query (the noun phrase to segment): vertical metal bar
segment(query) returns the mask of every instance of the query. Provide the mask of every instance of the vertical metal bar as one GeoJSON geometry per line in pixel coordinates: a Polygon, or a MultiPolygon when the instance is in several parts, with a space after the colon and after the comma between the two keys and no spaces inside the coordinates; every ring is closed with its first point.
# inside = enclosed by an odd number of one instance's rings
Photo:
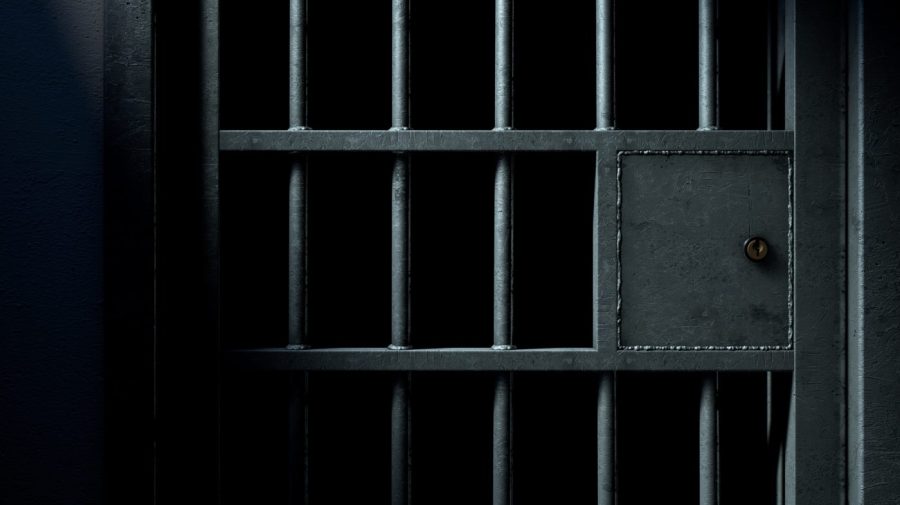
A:
{"type": "Polygon", "coordinates": [[[614,96],[614,25],[613,0],[597,0],[596,5],[596,83],[597,105],[596,117],[598,130],[607,130],[614,129],[615,125],[614,96]]]}
{"type": "MultiPolygon", "coordinates": [[[[495,176],[494,199],[494,323],[493,327],[494,349],[501,350],[513,349],[512,340],[512,188],[512,175],[511,156],[507,153],[498,154],[495,176]]],[[[493,426],[493,486],[492,505],[511,505],[511,414],[511,373],[501,373],[496,376],[494,395],[493,426]]],[[[495,7],[495,130],[508,130],[512,128],[512,51],[513,29],[512,0],[496,0],[495,7]]]]}
{"type": "MultiPolygon", "coordinates": [[[[392,175],[392,237],[391,270],[392,274],[391,309],[391,349],[402,350],[410,348],[409,311],[410,274],[409,265],[409,154],[396,153],[392,175]]],[[[395,375],[392,390],[391,427],[391,505],[407,505],[410,500],[411,489],[410,468],[410,395],[411,379],[409,373],[395,375]]],[[[409,125],[409,0],[392,0],[392,130],[406,130],[409,125]]]]}
{"type": "Polygon", "coordinates": [[[409,33],[408,27],[409,11],[408,0],[392,0],[392,128],[405,129],[409,126],[409,33]]]}
{"type": "MultiPolygon", "coordinates": [[[[390,347],[394,349],[409,349],[409,291],[410,287],[409,270],[409,155],[398,152],[395,156],[392,178],[392,256],[392,339],[390,347]]],[[[392,130],[406,130],[409,125],[409,65],[408,0],[392,0],[392,130]]]]}
{"type": "Polygon", "coordinates": [[[613,376],[612,372],[604,372],[600,376],[597,405],[597,479],[598,505],[615,505],[615,489],[614,485],[615,473],[615,459],[614,412],[613,376]]]}
{"type": "Polygon", "coordinates": [[[495,7],[495,129],[508,129],[512,127],[512,99],[513,65],[512,61],[513,43],[513,5],[512,0],[496,0],[495,7]]]}
{"type": "Polygon", "coordinates": [[[507,154],[502,154],[498,156],[495,175],[494,198],[494,320],[493,327],[494,343],[493,348],[499,350],[513,349],[511,337],[512,299],[511,295],[512,281],[512,197],[511,192],[512,176],[511,157],[507,154]]]}
{"type": "Polygon", "coordinates": [[[779,15],[783,20],[783,31],[784,67],[783,71],[784,89],[784,129],[791,131],[795,130],[796,94],[796,47],[797,43],[796,22],[796,3],[801,0],[779,0],[779,15]]]}
{"type": "Polygon", "coordinates": [[[511,487],[512,482],[511,475],[511,449],[512,445],[510,427],[512,421],[511,390],[512,375],[508,373],[499,373],[496,378],[494,395],[493,416],[493,484],[492,505],[509,505],[511,501],[511,487]]]}
{"type": "MultiPolygon", "coordinates": [[[[203,219],[202,228],[205,256],[204,284],[206,288],[205,301],[204,335],[217,350],[221,348],[220,335],[220,215],[219,186],[219,48],[219,0],[203,0],[201,4],[202,33],[200,46],[201,56],[201,78],[200,103],[202,116],[201,137],[202,144],[200,149],[203,198],[203,219]]],[[[215,400],[216,420],[215,454],[211,455],[215,459],[216,502],[221,502],[222,489],[221,432],[221,366],[216,358],[216,396],[215,400]]]]}
{"type": "Polygon", "coordinates": [[[781,495],[782,503],[786,505],[795,505],[797,502],[797,484],[796,479],[797,473],[796,442],[797,438],[796,425],[796,390],[797,372],[795,371],[790,380],[790,395],[787,405],[784,451],[782,458],[783,478],[782,497],[781,495]]]}
{"type": "Polygon", "coordinates": [[[288,464],[288,504],[305,504],[309,503],[308,491],[309,487],[308,456],[308,373],[297,373],[290,376],[288,420],[289,425],[288,464]]]}
{"type": "Polygon", "coordinates": [[[410,382],[408,374],[397,374],[394,379],[392,391],[391,424],[391,501],[392,505],[406,505],[409,501],[411,480],[409,472],[410,466],[410,411],[409,407],[410,395],[410,382]]]}
{"type": "Polygon", "coordinates": [[[716,382],[716,376],[711,374],[704,377],[702,381],[700,401],[699,424],[699,505],[717,505],[718,468],[717,457],[718,448],[717,439],[716,382]]]}
{"type": "Polygon", "coordinates": [[[307,43],[306,20],[307,0],[290,0],[290,12],[289,59],[290,63],[289,80],[290,84],[289,91],[289,102],[290,112],[289,116],[290,128],[294,129],[305,127],[306,117],[306,49],[307,43]]]}
{"type": "Polygon", "coordinates": [[[288,349],[305,349],[310,348],[306,341],[306,256],[306,209],[307,175],[305,160],[297,158],[291,161],[289,181],[289,263],[288,267],[289,297],[289,328],[288,349]]]}
{"type": "MultiPolygon", "coordinates": [[[[615,128],[614,107],[614,71],[613,0],[596,0],[596,118],[598,130],[611,130],[615,128]]],[[[615,442],[614,419],[615,413],[614,392],[614,375],[610,372],[604,372],[599,377],[597,404],[597,505],[615,505],[615,442]]],[[[594,254],[593,296],[595,304],[593,314],[594,320],[594,344],[598,349],[601,337],[599,320],[600,312],[600,261],[599,241],[601,170],[602,155],[598,152],[595,173],[594,210],[594,238],[593,242],[594,254]]]]}
{"type": "MultiPolygon", "coordinates": [[[[777,28],[776,13],[776,0],[768,0],[767,5],[767,61],[766,65],[767,71],[767,129],[770,130],[774,129],[774,106],[777,95],[775,79],[776,71],[775,66],[777,59],[776,32],[777,28]]],[[[769,372],[767,381],[771,383],[771,376],[769,372]]]]}
{"type": "Polygon", "coordinates": [[[784,505],[784,448],[785,430],[783,398],[782,388],[786,385],[775,372],[767,372],[767,437],[770,459],[772,463],[772,486],[773,494],[776,505],[784,505]]]}
{"type": "Polygon", "coordinates": [[[716,35],[716,15],[715,0],[699,0],[699,126],[698,130],[714,130],[718,128],[717,107],[717,65],[716,48],[717,44],[716,35]]]}
{"type": "MultiPolygon", "coordinates": [[[[307,220],[307,174],[306,159],[304,155],[295,153],[291,163],[289,181],[289,251],[288,272],[289,322],[288,349],[308,349],[306,330],[306,252],[307,220]]],[[[309,504],[308,401],[308,373],[291,374],[289,391],[288,466],[288,503],[293,504],[309,504]]],[[[306,88],[306,0],[290,0],[289,25],[289,129],[294,130],[307,129],[306,88]]]]}
{"type": "MultiPolygon", "coordinates": [[[[698,103],[699,130],[714,130],[718,128],[716,33],[716,0],[699,0],[698,11],[699,16],[698,25],[699,72],[698,103]]],[[[716,505],[718,501],[718,460],[716,394],[716,374],[707,374],[702,380],[699,415],[699,505],[716,505]]]]}
{"type": "MultiPolygon", "coordinates": [[[[511,192],[512,176],[511,156],[507,153],[498,155],[495,176],[494,203],[494,319],[493,328],[495,349],[512,349],[511,330],[512,302],[511,298],[512,280],[512,196],[511,192]]],[[[512,0],[496,0],[495,48],[496,52],[495,69],[495,130],[507,130],[512,128],[512,0]]]]}
{"type": "Polygon", "coordinates": [[[391,312],[391,329],[392,334],[390,348],[401,350],[410,348],[409,333],[409,293],[410,289],[409,266],[409,154],[400,153],[395,155],[392,177],[392,242],[391,261],[392,283],[391,312]]]}
{"type": "MultiPolygon", "coordinates": [[[[288,347],[292,349],[304,349],[309,347],[306,341],[306,205],[307,180],[306,161],[303,155],[295,154],[291,164],[289,184],[289,262],[288,267],[289,297],[289,330],[288,347]]],[[[290,130],[306,130],[306,0],[290,0],[289,92],[290,130]]]]}

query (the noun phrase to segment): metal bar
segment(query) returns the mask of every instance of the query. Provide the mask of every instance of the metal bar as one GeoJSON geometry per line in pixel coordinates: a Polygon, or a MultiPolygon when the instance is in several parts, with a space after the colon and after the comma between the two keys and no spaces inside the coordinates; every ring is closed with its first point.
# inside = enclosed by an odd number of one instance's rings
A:
{"type": "MultiPolygon", "coordinates": [[[[306,225],[307,184],[306,161],[303,155],[298,154],[291,162],[289,185],[289,258],[288,262],[289,302],[288,347],[292,349],[308,349],[306,338],[306,225]]],[[[290,0],[289,28],[290,32],[289,61],[289,89],[290,131],[306,130],[306,0],[290,0]]]]}
{"type": "Polygon", "coordinates": [[[409,258],[409,162],[407,154],[397,154],[395,158],[392,176],[392,210],[391,214],[392,228],[391,270],[392,274],[391,297],[391,330],[392,336],[390,348],[397,350],[410,348],[409,331],[409,293],[410,289],[409,258]]]}
{"type": "Polygon", "coordinates": [[[409,32],[408,28],[409,10],[409,0],[392,0],[392,128],[405,129],[409,126],[409,32]]]}
{"type": "Polygon", "coordinates": [[[785,395],[783,391],[787,384],[781,379],[781,375],[771,371],[767,374],[767,440],[772,471],[771,476],[772,488],[775,504],[784,505],[784,444],[786,427],[785,422],[785,395]]]}
{"type": "Polygon", "coordinates": [[[309,347],[306,341],[306,210],[307,175],[304,161],[298,159],[291,162],[289,185],[289,237],[288,241],[289,251],[288,278],[289,285],[288,294],[289,303],[288,348],[293,349],[305,349],[309,347]]]}
{"type": "Polygon", "coordinates": [[[610,372],[605,372],[600,375],[597,404],[597,481],[598,505],[615,505],[616,501],[615,482],[615,441],[614,422],[615,418],[614,375],[610,372]]]}
{"type": "MultiPolygon", "coordinates": [[[[219,52],[219,0],[203,0],[201,4],[201,71],[200,110],[202,115],[200,137],[200,168],[202,176],[202,209],[203,214],[202,231],[205,256],[204,283],[206,290],[203,294],[204,301],[203,342],[215,345],[216,352],[221,349],[220,318],[220,227],[219,170],[220,147],[219,130],[219,71],[220,67],[219,52]]],[[[205,461],[215,465],[215,502],[221,502],[222,491],[221,434],[221,361],[215,358],[215,392],[216,428],[214,453],[209,455],[211,460],[205,461]]],[[[213,472],[201,471],[200,475],[207,475],[213,472]]],[[[204,362],[200,367],[211,365],[204,362]]]]}
{"type": "MultiPolygon", "coordinates": [[[[775,397],[773,372],[769,371],[766,374],[766,438],[770,456],[776,452],[775,446],[776,444],[775,438],[777,434],[775,430],[775,397]]],[[[777,486],[774,482],[778,477],[773,474],[773,492],[777,486]]]]}
{"type": "MultiPolygon", "coordinates": [[[[846,254],[857,246],[848,247],[848,227],[869,225],[848,212],[847,187],[855,183],[859,174],[848,170],[848,139],[856,138],[847,128],[848,99],[846,83],[852,83],[846,72],[847,48],[844,43],[847,29],[847,3],[837,0],[788,0],[786,8],[787,95],[786,128],[797,130],[795,151],[794,194],[794,295],[793,314],[796,370],[794,380],[792,415],[786,449],[785,503],[847,504],[846,488],[847,470],[846,377],[848,265],[846,254]]],[[[868,207],[877,210],[866,215],[887,216],[893,212],[883,207],[868,207]]],[[[876,187],[886,195],[892,192],[881,180],[876,187]]],[[[880,58],[873,68],[888,63],[880,58]]],[[[866,317],[877,317],[875,311],[866,317]]]]}
{"type": "MultiPolygon", "coordinates": [[[[391,315],[392,338],[390,349],[409,349],[409,291],[410,287],[409,270],[409,155],[399,152],[395,156],[392,178],[392,251],[391,259],[392,275],[392,310],[391,315]]],[[[392,130],[397,131],[407,130],[409,123],[409,90],[408,86],[409,66],[408,0],[392,0],[392,130]]]]}
{"type": "Polygon", "coordinates": [[[767,101],[766,105],[767,121],[766,129],[770,130],[774,129],[774,111],[775,101],[777,97],[776,82],[776,71],[775,67],[777,58],[777,44],[776,35],[777,31],[776,10],[776,0],[767,0],[767,42],[766,65],[767,73],[766,77],[767,85],[767,101]]]}
{"type": "MultiPolygon", "coordinates": [[[[797,464],[797,421],[796,417],[797,411],[797,378],[796,374],[791,378],[790,391],[790,395],[787,407],[784,450],[783,461],[783,468],[784,472],[782,494],[781,499],[783,504],[790,505],[797,505],[797,475],[798,471],[797,464]]],[[[841,503],[836,500],[832,503],[841,503]]]]}
{"type": "MultiPolygon", "coordinates": [[[[512,349],[511,335],[512,243],[512,169],[511,155],[502,152],[497,159],[495,174],[494,205],[494,315],[493,329],[495,349],[512,349]]],[[[495,47],[496,53],[495,66],[495,130],[509,130],[512,126],[512,0],[496,0],[495,47]]]]}
{"type": "MultiPolygon", "coordinates": [[[[295,350],[307,349],[306,320],[307,299],[306,294],[307,182],[306,155],[297,153],[291,160],[288,189],[289,197],[288,280],[289,284],[288,295],[289,302],[288,349],[295,350]]],[[[308,373],[291,374],[289,407],[288,456],[288,504],[309,504],[308,411],[308,373]]],[[[296,131],[307,129],[306,90],[306,0],[290,0],[289,25],[289,130],[296,131]]]]}
{"type": "Polygon", "coordinates": [[[716,505],[718,501],[717,491],[718,483],[718,468],[717,457],[718,453],[716,395],[716,377],[713,373],[703,377],[701,389],[699,423],[699,505],[716,505]]]}
{"type": "Polygon", "coordinates": [[[415,349],[399,352],[381,348],[316,348],[304,351],[292,351],[281,348],[258,349],[229,351],[225,353],[225,363],[230,367],[242,369],[270,370],[349,371],[576,371],[591,372],[614,371],[690,371],[697,372],[723,370],[742,371],[793,370],[793,351],[621,351],[613,353],[598,352],[591,348],[527,349],[508,351],[496,351],[485,348],[461,348],[415,349]]]}
{"type": "Polygon", "coordinates": [[[494,208],[494,314],[493,328],[494,342],[493,348],[500,350],[513,348],[511,336],[512,296],[512,210],[511,185],[512,173],[510,155],[500,154],[498,160],[495,175],[494,208]]]}
{"type": "Polygon", "coordinates": [[[492,152],[515,151],[576,151],[621,150],[687,150],[691,149],[766,150],[793,150],[795,136],[789,131],[655,131],[629,130],[604,131],[588,130],[559,131],[535,130],[465,130],[459,131],[445,130],[355,131],[313,130],[297,131],[225,130],[220,133],[222,151],[306,151],[310,152],[333,151],[395,152],[400,151],[485,151],[492,152]]]}
{"type": "Polygon", "coordinates": [[[495,129],[512,129],[513,65],[512,59],[513,45],[513,0],[496,0],[495,7],[495,129]]]}
{"type": "MultiPolygon", "coordinates": [[[[494,294],[493,349],[508,352],[513,349],[512,340],[512,162],[510,153],[500,153],[497,158],[495,173],[494,202],[494,294]]],[[[492,505],[511,505],[511,387],[512,375],[507,373],[500,373],[495,380],[493,422],[493,484],[492,505]]],[[[512,47],[513,29],[512,0],[496,0],[495,6],[495,131],[512,129],[512,47]]]]}
{"type": "Polygon", "coordinates": [[[290,379],[288,406],[288,434],[289,438],[288,451],[288,504],[309,504],[308,442],[308,411],[307,407],[308,385],[308,373],[292,373],[290,379]]]}
{"type": "Polygon", "coordinates": [[[492,462],[493,472],[492,501],[493,505],[509,505],[511,495],[512,439],[510,427],[512,422],[512,390],[511,386],[512,378],[511,374],[502,373],[497,375],[495,385],[493,411],[493,441],[492,462]]]}
{"type": "Polygon", "coordinates": [[[596,113],[597,129],[602,130],[615,129],[614,90],[614,35],[613,0],[597,0],[596,5],[596,81],[597,109],[596,113]]]}
{"type": "Polygon", "coordinates": [[[699,130],[714,130],[718,128],[717,93],[717,64],[716,47],[717,43],[716,36],[716,11],[715,0],[699,0],[699,126],[699,130]]]}
{"type": "Polygon", "coordinates": [[[290,0],[289,27],[290,32],[289,39],[289,124],[292,129],[305,128],[307,115],[306,110],[306,93],[307,89],[306,66],[307,45],[306,14],[307,9],[306,0],[290,0]]]}
{"type": "Polygon", "coordinates": [[[391,424],[391,505],[404,505],[408,503],[411,489],[410,470],[410,391],[411,383],[409,373],[403,373],[395,375],[392,389],[391,424]]]}
{"type": "MultiPolygon", "coordinates": [[[[388,347],[393,350],[405,350],[410,348],[409,317],[409,294],[410,290],[409,255],[409,154],[396,153],[392,175],[392,238],[391,267],[392,279],[391,302],[391,343],[388,347]]],[[[401,373],[395,376],[392,390],[391,429],[391,505],[406,505],[410,502],[411,488],[410,469],[411,465],[410,438],[410,397],[411,378],[409,373],[401,373]]],[[[406,130],[409,125],[409,0],[392,0],[392,131],[406,130]]]]}
{"type": "MultiPolygon", "coordinates": [[[[615,129],[614,102],[613,0],[596,0],[596,112],[597,130],[611,130],[615,129]]],[[[614,505],[616,501],[615,496],[615,480],[614,381],[614,373],[604,372],[599,377],[597,407],[597,505],[614,505]]],[[[599,350],[601,340],[605,335],[601,334],[601,312],[605,304],[601,297],[602,284],[601,249],[601,196],[603,189],[603,153],[598,151],[596,158],[593,216],[593,313],[594,347],[599,350]]],[[[614,338],[610,338],[610,345],[615,345],[614,338]]]]}

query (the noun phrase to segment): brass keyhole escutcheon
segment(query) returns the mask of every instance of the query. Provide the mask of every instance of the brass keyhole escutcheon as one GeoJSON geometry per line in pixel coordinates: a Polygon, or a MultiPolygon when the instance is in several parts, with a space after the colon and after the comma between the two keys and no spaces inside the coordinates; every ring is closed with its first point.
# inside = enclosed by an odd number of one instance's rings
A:
{"type": "Polygon", "coordinates": [[[762,261],[766,256],[768,252],[768,244],[762,237],[750,237],[744,243],[744,250],[746,257],[752,261],[757,262],[762,261]]]}

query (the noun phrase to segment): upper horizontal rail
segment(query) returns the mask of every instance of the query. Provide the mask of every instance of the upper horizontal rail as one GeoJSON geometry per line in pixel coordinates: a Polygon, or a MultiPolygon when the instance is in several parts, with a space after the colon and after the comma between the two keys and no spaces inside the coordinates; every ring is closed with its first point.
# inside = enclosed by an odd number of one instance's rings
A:
{"type": "Polygon", "coordinates": [[[382,348],[323,348],[295,351],[282,348],[265,348],[225,351],[224,361],[227,366],[243,369],[295,371],[593,371],[764,371],[793,370],[793,351],[620,351],[613,353],[603,353],[591,348],[575,348],[499,350],[480,348],[450,348],[416,349],[399,351],[382,348]]]}
{"type": "Polygon", "coordinates": [[[224,151],[498,151],[596,151],[610,148],[624,150],[793,150],[794,136],[792,131],[682,131],[624,130],[603,131],[593,130],[337,130],[221,130],[220,135],[220,149],[224,151]]]}

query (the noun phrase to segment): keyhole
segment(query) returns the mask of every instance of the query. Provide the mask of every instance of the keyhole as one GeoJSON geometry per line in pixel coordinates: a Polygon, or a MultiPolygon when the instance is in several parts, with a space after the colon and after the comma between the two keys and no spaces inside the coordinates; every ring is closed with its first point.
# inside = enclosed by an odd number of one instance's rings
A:
{"type": "Polygon", "coordinates": [[[744,242],[744,252],[748,259],[755,262],[762,260],[767,256],[768,248],[766,241],[760,237],[751,237],[744,242]]]}

